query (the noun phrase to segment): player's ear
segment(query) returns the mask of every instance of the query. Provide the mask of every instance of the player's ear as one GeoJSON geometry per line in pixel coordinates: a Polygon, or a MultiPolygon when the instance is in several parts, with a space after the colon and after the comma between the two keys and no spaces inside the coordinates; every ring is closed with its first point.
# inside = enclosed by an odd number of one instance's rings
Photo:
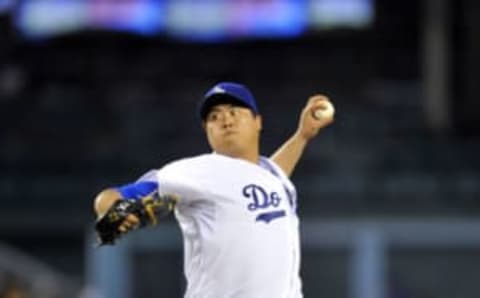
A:
{"type": "Polygon", "coordinates": [[[258,114],[255,117],[255,119],[258,131],[262,131],[263,125],[262,117],[258,114]]]}

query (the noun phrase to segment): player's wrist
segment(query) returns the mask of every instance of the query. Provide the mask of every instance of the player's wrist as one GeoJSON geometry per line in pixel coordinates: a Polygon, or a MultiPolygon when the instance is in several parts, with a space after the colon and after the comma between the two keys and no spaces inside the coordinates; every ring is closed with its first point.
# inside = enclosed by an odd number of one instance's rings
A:
{"type": "Polygon", "coordinates": [[[294,134],[292,138],[292,140],[302,146],[303,146],[307,145],[311,138],[312,137],[309,137],[307,133],[306,133],[302,130],[298,129],[294,134]]]}
{"type": "Polygon", "coordinates": [[[112,188],[108,188],[99,193],[95,199],[94,204],[94,209],[97,217],[100,217],[104,215],[108,210],[116,201],[121,199],[121,195],[119,192],[112,188]]]}
{"type": "Polygon", "coordinates": [[[309,131],[308,130],[301,127],[295,132],[294,137],[297,141],[302,142],[306,144],[318,133],[309,131]]]}

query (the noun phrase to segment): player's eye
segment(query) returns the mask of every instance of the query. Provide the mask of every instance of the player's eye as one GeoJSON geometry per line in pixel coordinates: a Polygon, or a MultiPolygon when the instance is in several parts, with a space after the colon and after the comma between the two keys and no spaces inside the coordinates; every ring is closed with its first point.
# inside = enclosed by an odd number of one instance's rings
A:
{"type": "Polygon", "coordinates": [[[218,120],[218,114],[217,112],[214,112],[210,113],[207,117],[207,121],[209,121],[209,122],[218,120]]]}

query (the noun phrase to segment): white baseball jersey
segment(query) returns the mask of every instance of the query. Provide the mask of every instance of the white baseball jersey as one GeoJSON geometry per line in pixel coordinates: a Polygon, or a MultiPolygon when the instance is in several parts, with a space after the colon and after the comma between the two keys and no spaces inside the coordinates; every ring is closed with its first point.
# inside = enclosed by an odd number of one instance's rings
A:
{"type": "Polygon", "coordinates": [[[294,186],[282,170],[269,159],[262,157],[258,165],[242,160],[213,153],[180,160],[169,164],[155,172],[160,194],[172,193],[179,195],[180,199],[176,207],[175,214],[181,228],[184,240],[184,259],[187,287],[185,298],[302,298],[299,270],[300,257],[299,248],[299,224],[296,212],[296,192],[294,186]]]}

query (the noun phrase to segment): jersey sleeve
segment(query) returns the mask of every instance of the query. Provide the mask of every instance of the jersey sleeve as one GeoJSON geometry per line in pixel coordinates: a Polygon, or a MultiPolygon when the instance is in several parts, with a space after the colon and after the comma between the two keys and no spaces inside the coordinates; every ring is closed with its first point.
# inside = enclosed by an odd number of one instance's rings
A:
{"type": "Polygon", "coordinates": [[[136,182],[136,183],[141,182],[157,182],[157,174],[158,170],[150,170],[139,178],[136,182]]]}
{"type": "Polygon", "coordinates": [[[160,195],[173,194],[179,197],[179,204],[186,204],[197,201],[209,199],[208,191],[205,186],[205,181],[201,182],[204,178],[197,170],[195,166],[187,162],[176,162],[176,163],[168,165],[164,167],[156,172],[156,177],[159,184],[159,191],[160,195]]]}
{"type": "Polygon", "coordinates": [[[174,195],[178,196],[180,205],[191,202],[208,199],[210,197],[206,185],[211,182],[206,180],[204,173],[197,163],[185,160],[182,160],[165,165],[163,168],[149,171],[143,175],[133,183],[120,186],[115,188],[122,194],[123,199],[140,199],[150,194],[155,191],[160,195],[174,195]]]}

